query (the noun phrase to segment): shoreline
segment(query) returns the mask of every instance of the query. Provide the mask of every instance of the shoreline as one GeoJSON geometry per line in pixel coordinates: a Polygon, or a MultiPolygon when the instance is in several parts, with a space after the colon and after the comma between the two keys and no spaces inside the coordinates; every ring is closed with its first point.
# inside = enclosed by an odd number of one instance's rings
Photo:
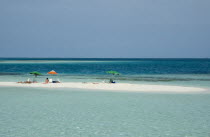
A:
{"type": "Polygon", "coordinates": [[[106,83],[89,83],[75,82],[55,83],[44,84],[42,83],[35,83],[27,84],[12,82],[0,82],[0,87],[22,87],[41,88],[61,88],[80,89],[87,89],[100,90],[104,91],[104,90],[120,92],[147,92],[172,93],[207,93],[208,89],[204,88],[194,87],[187,86],[189,87],[184,86],[180,86],[164,85],[157,85],[143,84],[139,84],[119,83],[114,84],[106,83]]]}

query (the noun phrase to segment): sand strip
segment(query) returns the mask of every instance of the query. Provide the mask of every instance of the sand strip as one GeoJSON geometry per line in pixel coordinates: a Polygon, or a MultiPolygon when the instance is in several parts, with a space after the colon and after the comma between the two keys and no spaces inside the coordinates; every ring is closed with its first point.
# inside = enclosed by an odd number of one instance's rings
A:
{"type": "Polygon", "coordinates": [[[204,92],[208,90],[204,88],[192,87],[176,86],[164,85],[158,85],[142,84],[138,84],[120,83],[115,84],[103,83],[86,83],[76,82],[58,83],[52,83],[46,84],[38,83],[26,84],[11,82],[0,82],[0,86],[9,87],[30,87],[49,88],[71,88],[86,89],[103,90],[120,91],[139,92],[168,92],[166,93],[173,92],[183,93],[190,92],[188,93],[197,92],[204,92]]]}

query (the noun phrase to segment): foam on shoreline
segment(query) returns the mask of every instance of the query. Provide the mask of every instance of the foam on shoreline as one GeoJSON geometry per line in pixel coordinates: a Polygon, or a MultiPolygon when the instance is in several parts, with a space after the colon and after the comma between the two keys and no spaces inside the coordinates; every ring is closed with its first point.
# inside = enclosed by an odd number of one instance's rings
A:
{"type": "Polygon", "coordinates": [[[103,83],[87,83],[75,82],[57,83],[51,83],[47,84],[37,83],[27,84],[11,82],[0,82],[0,87],[24,87],[43,88],[70,88],[85,89],[104,90],[119,91],[138,92],[164,92],[171,93],[169,92],[182,93],[186,93],[186,92],[190,93],[203,92],[208,90],[204,88],[192,87],[176,86],[164,85],[156,85],[142,84],[138,84],[120,83],[115,84],[103,83]]]}

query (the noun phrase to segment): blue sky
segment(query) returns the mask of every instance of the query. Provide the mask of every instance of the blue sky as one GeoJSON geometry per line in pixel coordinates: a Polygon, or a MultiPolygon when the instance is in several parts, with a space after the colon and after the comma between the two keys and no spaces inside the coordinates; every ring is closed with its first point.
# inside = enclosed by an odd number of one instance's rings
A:
{"type": "Polygon", "coordinates": [[[210,49],[210,0],[58,0],[0,0],[0,57],[70,57],[111,58],[115,57],[120,58],[161,58],[202,58],[210,57],[209,53],[210,49]]]}

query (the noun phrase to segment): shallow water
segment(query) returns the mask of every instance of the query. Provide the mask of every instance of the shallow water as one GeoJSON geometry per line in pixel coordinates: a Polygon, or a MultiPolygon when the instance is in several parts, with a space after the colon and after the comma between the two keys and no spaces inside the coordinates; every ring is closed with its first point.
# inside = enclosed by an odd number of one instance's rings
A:
{"type": "Polygon", "coordinates": [[[67,137],[71,136],[76,137],[127,137],[193,137],[210,137],[210,94],[172,94],[138,93],[126,93],[104,92],[70,89],[60,89],[18,88],[12,88],[0,87],[0,137],[39,137],[67,137]]]}

